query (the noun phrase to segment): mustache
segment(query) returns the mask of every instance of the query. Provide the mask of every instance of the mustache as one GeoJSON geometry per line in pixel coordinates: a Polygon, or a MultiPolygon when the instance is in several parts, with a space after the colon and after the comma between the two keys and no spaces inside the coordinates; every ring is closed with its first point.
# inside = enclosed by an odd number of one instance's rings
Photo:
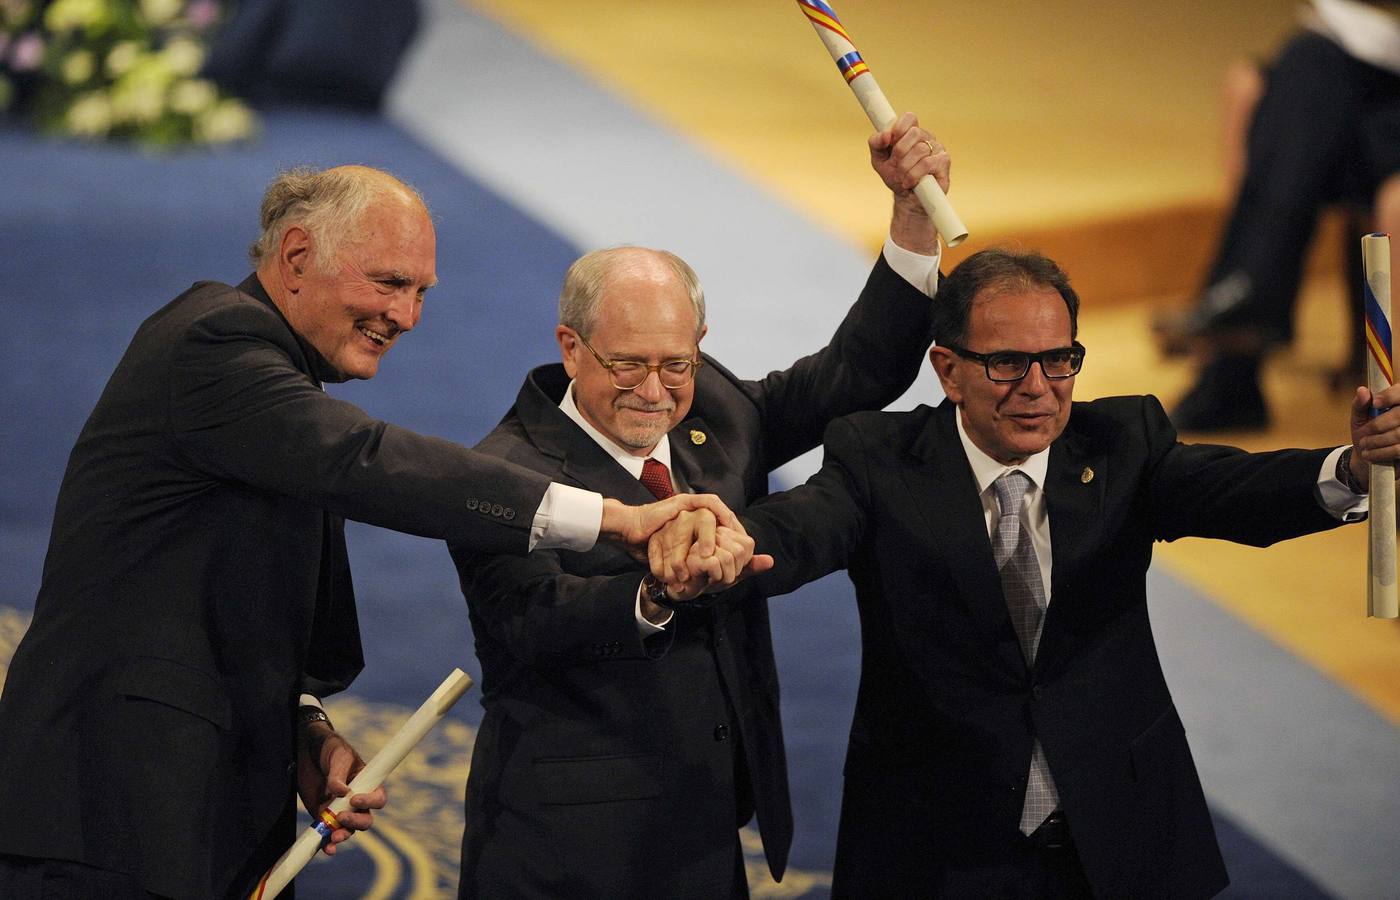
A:
{"type": "Polygon", "coordinates": [[[675,401],[652,404],[637,399],[633,396],[619,398],[616,404],[618,408],[646,412],[672,412],[676,407],[675,401]]]}

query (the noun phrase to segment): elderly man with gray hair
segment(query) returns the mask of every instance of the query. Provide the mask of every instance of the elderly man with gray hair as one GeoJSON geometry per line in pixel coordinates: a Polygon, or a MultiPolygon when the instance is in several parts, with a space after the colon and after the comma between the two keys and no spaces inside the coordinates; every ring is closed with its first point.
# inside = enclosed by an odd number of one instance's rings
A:
{"type": "MultiPolygon", "coordinates": [[[[417,192],[380,170],[351,166],[288,172],[273,182],[262,204],[262,233],[250,252],[256,271],[237,287],[202,281],[155,313],[138,330],[82,431],[63,479],[33,622],[13,657],[0,708],[0,897],[246,897],[258,877],[294,838],[295,793],[313,813],[346,790],[360,759],[331,726],[316,698],[345,688],[363,665],[343,529],[345,517],[497,553],[524,555],[531,548],[585,551],[601,537],[640,554],[650,532],[688,505],[707,505],[723,519],[729,513],[713,498],[684,498],[634,509],[450,443],[381,422],[322,391],[322,382],[374,377],[383,354],[418,322],[424,293],[435,284],[435,236],[429,213],[417,192]]],[[[354,797],[326,851],[372,821],[386,797],[380,790],[354,797]]]]}
{"type": "MultiPolygon", "coordinates": [[[[733,898],[748,894],[737,829],[756,815],[770,872],[782,879],[793,830],[766,599],[748,584],[720,594],[712,604],[679,604],[632,559],[603,546],[587,553],[547,551],[516,559],[453,543],[482,668],[484,713],[469,775],[460,893],[461,897],[733,898]]],[[[911,385],[928,344],[938,245],[933,227],[910,188],[927,173],[947,187],[949,156],[912,114],[869,139],[872,165],[895,196],[890,235],[862,293],[826,347],[758,380],[741,379],[699,350],[707,331],[703,294],[694,271],[674,254],[634,246],[595,251],[576,261],[565,277],[555,334],[562,361],[530,372],[511,412],[477,449],[521,463],[552,479],[636,502],[688,491],[712,491],[735,510],[767,493],[769,472],[818,444],[827,422],[850,411],[881,408],[911,385]]],[[[721,572],[727,581],[741,564],[726,560],[721,572]]],[[[720,529],[719,548],[741,539],[720,529]]]]}

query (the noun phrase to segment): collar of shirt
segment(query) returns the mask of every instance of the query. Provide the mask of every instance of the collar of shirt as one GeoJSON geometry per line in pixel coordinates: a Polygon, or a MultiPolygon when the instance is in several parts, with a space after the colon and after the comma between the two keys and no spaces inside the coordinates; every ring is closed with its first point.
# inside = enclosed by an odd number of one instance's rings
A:
{"type": "Polygon", "coordinates": [[[994,531],[999,517],[999,506],[995,492],[992,488],[993,482],[1005,472],[1013,470],[1023,471],[1031,480],[1032,484],[1027,492],[1021,518],[1024,527],[1030,535],[1037,559],[1047,602],[1051,599],[1052,574],[1053,564],[1048,506],[1042,488],[1048,469],[1049,449],[1034,454],[1019,465],[1008,466],[994,460],[972,442],[963,425],[961,407],[954,412],[960,440],[976,480],[989,538],[994,531]]]}
{"type": "MultiPolygon", "coordinates": [[[[571,380],[559,405],[560,410],[621,465],[635,478],[640,479],[646,457],[634,455],[626,449],[617,444],[589,423],[578,409],[572,395],[574,384],[571,380]]],[[[668,471],[672,471],[671,458],[669,448],[669,435],[663,435],[649,455],[666,466],[668,471]]]]}
{"type": "Polygon", "coordinates": [[[1044,482],[1048,468],[1049,447],[1027,458],[1023,463],[1013,466],[1008,466],[999,462],[992,458],[975,445],[965,430],[961,408],[955,409],[955,419],[960,440],[971,467],[977,484],[979,495],[984,494],[1004,472],[1016,470],[1022,471],[1032,480],[1033,488],[1037,493],[1044,482]]]}

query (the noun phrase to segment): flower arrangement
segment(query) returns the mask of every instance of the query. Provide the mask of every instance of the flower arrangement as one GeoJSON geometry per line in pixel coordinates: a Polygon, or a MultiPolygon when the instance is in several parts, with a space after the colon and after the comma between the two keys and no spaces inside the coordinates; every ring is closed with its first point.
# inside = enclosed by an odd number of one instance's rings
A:
{"type": "Polygon", "coordinates": [[[0,112],[9,108],[32,119],[47,132],[90,139],[130,139],[149,145],[168,146],[187,143],[218,144],[248,138],[257,130],[254,112],[239,100],[223,95],[213,82],[199,77],[205,54],[204,38],[221,17],[220,4],[214,0],[0,0],[0,112]]]}

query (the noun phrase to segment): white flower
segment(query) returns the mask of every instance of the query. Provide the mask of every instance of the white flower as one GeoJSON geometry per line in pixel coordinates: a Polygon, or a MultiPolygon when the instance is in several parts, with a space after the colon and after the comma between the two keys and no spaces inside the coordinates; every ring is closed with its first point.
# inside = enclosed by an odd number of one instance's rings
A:
{"type": "Polygon", "coordinates": [[[100,92],[94,91],[82,95],[75,101],[66,114],[65,123],[70,132],[76,135],[87,137],[101,137],[109,131],[112,124],[112,108],[106,97],[100,92]]]}
{"type": "Polygon", "coordinates": [[[108,10],[103,0],[56,0],[45,10],[44,23],[50,31],[60,32],[92,26],[105,22],[108,17],[108,10]]]}
{"type": "Polygon", "coordinates": [[[171,90],[169,100],[170,108],[175,112],[192,116],[198,114],[211,107],[217,100],[217,93],[213,84],[209,81],[201,79],[185,79],[177,82],[171,90]]]}
{"type": "Polygon", "coordinates": [[[254,120],[251,110],[240,101],[232,99],[225,99],[198,117],[194,124],[195,139],[207,143],[221,143],[245,138],[251,135],[254,129],[254,120]]]}
{"type": "Polygon", "coordinates": [[[132,68],[142,51],[142,46],[138,41],[128,40],[117,43],[109,52],[105,62],[106,71],[109,77],[117,78],[127,73],[132,68]]]}
{"type": "Polygon", "coordinates": [[[183,0],[140,0],[140,8],[143,16],[150,24],[158,26],[167,23],[178,15],[183,5],[183,0]]]}
{"type": "Polygon", "coordinates": [[[118,82],[113,88],[111,94],[111,106],[113,119],[120,122],[150,122],[160,118],[165,109],[166,82],[136,77],[129,75],[118,82]]]}
{"type": "Polygon", "coordinates": [[[64,81],[71,85],[78,85],[91,78],[95,69],[94,55],[89,50],[76,50],[66,56],[61,63],[61,73],[64,81]]]}
{"type": "Polygon", "coordinates": [[[172,72],[178,75],[193,75],[197,73],[204,60],[204,51],[198,43],[186,37],[178,37],[171,40],[162,51],[162,56],[172,72]]]}

